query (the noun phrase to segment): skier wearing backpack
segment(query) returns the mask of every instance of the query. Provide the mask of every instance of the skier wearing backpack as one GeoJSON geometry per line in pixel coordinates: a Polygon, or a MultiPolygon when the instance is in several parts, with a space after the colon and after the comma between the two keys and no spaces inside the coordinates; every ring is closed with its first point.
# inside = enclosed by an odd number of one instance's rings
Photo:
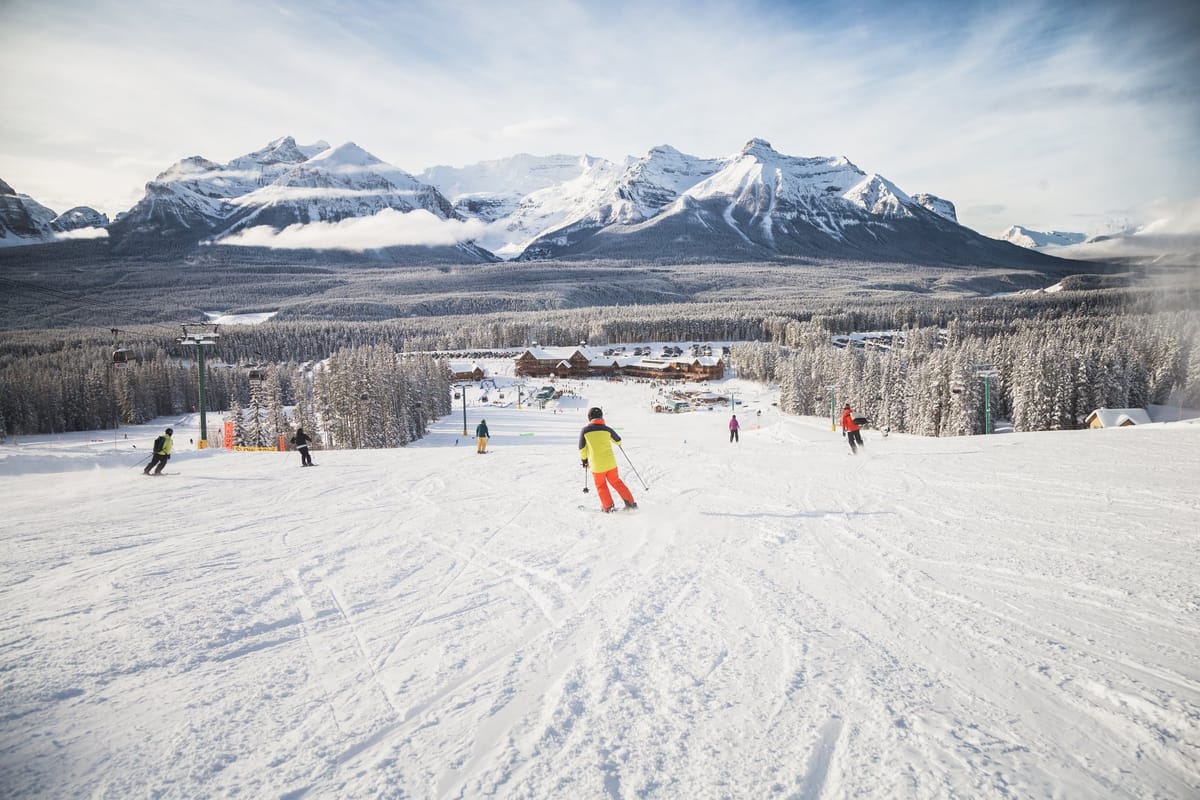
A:
{"type": "Polygon", "coordinates": [[[856,455],[857,451],[856,442],[858,446],[863,446],[863,441],[859,426],[855,421],[851,406],[847,403],[844,407],[841,422],[844,436],[848,439],[852,453],[856,455]]]}
{"type": "Polygon", "coordinates": [[[612,444],[621,442],[621,437],[604,422],[602,409],[593,406],[588,413],[589,422],[582,430],[579,439],[579,451],[583,469],[591,469],[594,483],[604,512],[616,511],[610,490],[610,485],[624,501],[626,510],[636,509],[637,505],[631,492],[620,478],[612,444]]]}
{"type": "Polygon", "coordinates": [[[486,454],[487,440],[491,437],[485,420],[481,420],[476,429],[477,445],[477,453],[482,454],[486,454]]]}
{"type": "Polygon", "coordinates": [[[161,475],[162,471],[170,457],[172,446],[172,439],[173,429],[169,427],[165,429],[165,434],[156,438],[153,448],[153,455],[151,460],[148,465],[144,468],[143,473],[147,475],[151,474],[151,469],[157,466],[153,474],[156,475],[161,475]]]}
{"type": "Polygon", "coordinates": [[[296,433],[292,438],[292,442],[296,447],[302,458],[302,467],[314,466],[309,451],[309,443],[312,439],[306,435],[302,427],[298,427],[296,433]]]}

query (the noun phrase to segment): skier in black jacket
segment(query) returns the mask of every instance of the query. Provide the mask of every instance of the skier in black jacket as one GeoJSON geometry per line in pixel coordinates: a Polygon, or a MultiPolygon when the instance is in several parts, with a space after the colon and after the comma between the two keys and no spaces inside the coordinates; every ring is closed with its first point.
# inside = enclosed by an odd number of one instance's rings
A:
{"type": "Polygon", "coordinates": [[[292,442],[296,447],[300,454],[302,459],[301,467],[314,466],[309,451],[309,443],[311,440],[305,433],[301,426],[292,438],[292,442]]]}

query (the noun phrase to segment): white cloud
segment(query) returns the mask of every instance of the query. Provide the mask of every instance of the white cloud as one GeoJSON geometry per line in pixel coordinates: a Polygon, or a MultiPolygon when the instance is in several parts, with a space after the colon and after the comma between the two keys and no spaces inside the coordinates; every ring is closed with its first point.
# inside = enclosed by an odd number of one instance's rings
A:
{"type": "Polygon", "coordinates": [[[95,227],[86,227],[72,230],[55,233],[55,239],[61,240],[95,239],[108,238],[108,233],[107,229],[95,227]]]}
{"type": "Polygon", "coordinates": [[[496,132],[499,138],[524,140],[532,136],[552,132],[568,131],[576,126],[575,122],[567,117],[555,116],[519,121],[503,126],[496,132]]]}
{"type": "Polygon", "coordinates": [[[278,231],[268,226],[256,226],[218,240],[216,244],[279,249],[336,249],[360,252],[366,250],[398,246],[447,246],[477,239],[487,227],[479,221],[442,220],[426,210],[420,209],[405,213],[392,209],[384,209],[370,217],[354,217],[335,222],[322,222],[292,225],[278,231]]]}

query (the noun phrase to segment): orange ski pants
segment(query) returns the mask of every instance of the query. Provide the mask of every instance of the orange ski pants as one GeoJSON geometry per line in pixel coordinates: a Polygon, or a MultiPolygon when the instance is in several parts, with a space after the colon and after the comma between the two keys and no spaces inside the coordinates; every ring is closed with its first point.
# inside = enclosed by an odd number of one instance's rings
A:
{"type": "Polygon", "coordinates": [[[593,477],[597,492],[603,508],[609,508],[614,504],[609,486],[615,489],[622,499],[630,503],[634,502],[633,495],[627,487],[619,477],[617,467],[605,472],[594,472],[593,477]]]}

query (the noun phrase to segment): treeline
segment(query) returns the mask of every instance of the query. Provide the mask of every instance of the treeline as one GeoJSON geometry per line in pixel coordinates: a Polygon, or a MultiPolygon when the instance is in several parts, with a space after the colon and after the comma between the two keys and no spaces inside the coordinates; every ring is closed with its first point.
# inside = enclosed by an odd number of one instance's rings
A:
{"type": "MultiPolygon", "coordinates": [[[[450,412],[450,373],[443,362],[430,356],[399,353],[382,343],[372,347],[343,348],[335,352],[317,369],[310,363],[283,362],[267,365],[260,380],[252,380],[250,370],[214,360],[206,368],[205,395],[207,413],[229,414],[235,423],[235,444],[269,447],[299,424],[326,447],[399,447],[425,435],[430,420],[450,412]],[[290,416],[284,407],[294,407],[290,416]]],[[[6,353],[0,360],[0,436],[108,429],[198,410],[200,370],[188,348],[171,353],[159,346],[138,352],[121,366],[112,362],[113,347],[75,342],[73,346],[54,346],[48,352],[6,353]]],[[[216,437],[215,420],[209,426],[210,436],[216,437]]]]}
{"type": "Polygon", "coordinates": [[[734,346],[732,356],[741,377],[779,384],[782,410],[805,415],[829,415],[848,402],[877,427],[929,436],[984,433],[988,409],[993,420],[1006,418],[1019,431],[1081,428],[1089,412],[1102,407],[1125,408],[1172,402],[1200,408],[1200,314],[1193,312],[1163,312],[1118,316],[1079,309],[1074,314],[1006,321],[993,318],[957,319],[944,328],[904,326],[887,346],[831,347],[827,329],[815,322],[789,323],[781,334],[788,344],[750,343],[734,346]]]}
{"type": "MultiPolygon", "coordinates": [[[[208,357],[206,393],[209,412],[250,405],[249,365],[267,365],[278,380],[279,404],[294,407],[322,396],[315,376],[338,374],[340,353],[366,384],[357,395],[339,378],[336,411],[315,408],[313,419],[331,420],[324,434],[338,443],[403,442],[441,402],[431,376],[423,376],[415,390],[392,373],[381,353],[443,353],[462,350],[519,349],[530,344],[563,345],[677,341],[734,341],[760,344],[738,348],[734,357],[742,376],[780,382],[786,408],[803,414],[826,411],[830,384],[892,429],[933,435],[982,431],[982,383],[975,373],[976,364],[993,364],[1000,373],[991,383],[993,416],[1009,418],[1022,430],[1071,427],[1096,406],[1137,406],[1174,398],[1200,406],[1199,291],[1192,287],[1168,290],[1116,289],[980,299],[943,299],[908,295],[888,300],[754,300],[586,308],[443,317],[412,317],[376,322],[288,321],[225,327],[208,357]],[[889,351],[840,350],[831,344],[832,336],[879,330],[904,331],[904,345],[889,351]],[[422,400],[422,408],[374,397],[374,385],[400,386],[422,400]],[[368,433],[359,421],[369,406],[390,426],[385,434],[368,433]],[[312,370],[314,363],[328,359],[327,372],[312,370]]],[[[0,432],[23,434],[107,428],[189,411],[199,402],[194,348],[175,343],[167,329],[149,326],[122,333],[118,344],[138,357],[123,368],[112,365],[113,336],[106,328],[0,332],[0,432]]],[[[406,357],[395,367],[412,379],[416,362],[406,357]]]]}

